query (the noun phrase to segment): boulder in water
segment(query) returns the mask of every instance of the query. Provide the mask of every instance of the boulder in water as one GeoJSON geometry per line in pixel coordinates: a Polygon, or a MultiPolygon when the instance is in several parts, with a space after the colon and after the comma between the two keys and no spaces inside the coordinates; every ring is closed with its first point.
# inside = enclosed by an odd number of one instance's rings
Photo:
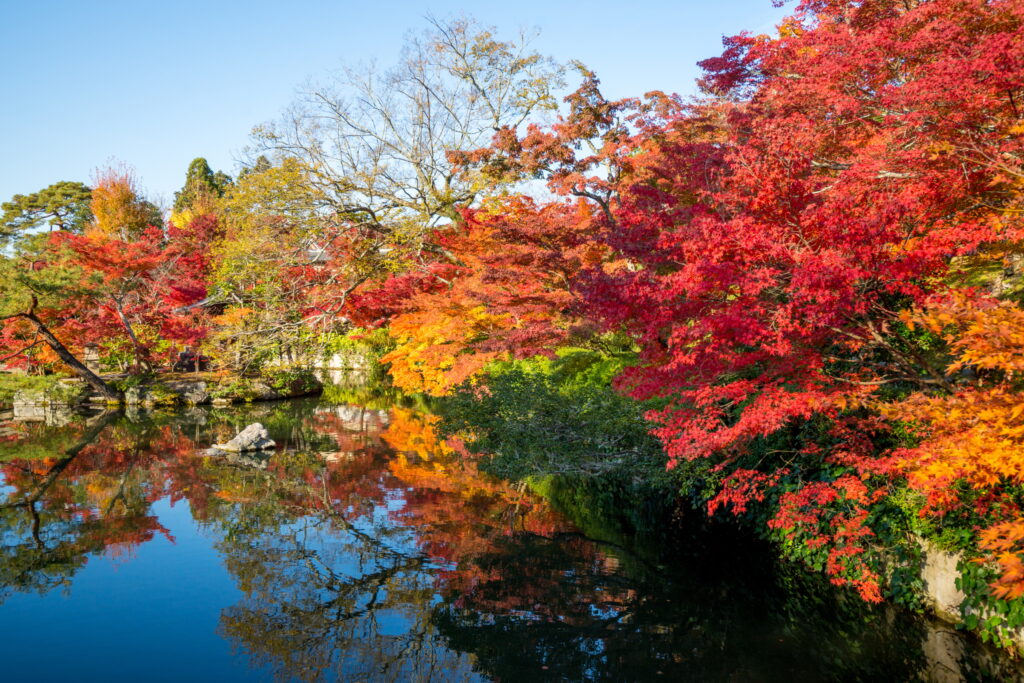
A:
{"type": "Polygon", "coordinates": [[[261,423],[254,423],[247,426],[232,439],[223,444],[214,444],[213,449],[235,453],[268,450],[272,449],[277,445],[269,436],[267,429],[261,423]]]}

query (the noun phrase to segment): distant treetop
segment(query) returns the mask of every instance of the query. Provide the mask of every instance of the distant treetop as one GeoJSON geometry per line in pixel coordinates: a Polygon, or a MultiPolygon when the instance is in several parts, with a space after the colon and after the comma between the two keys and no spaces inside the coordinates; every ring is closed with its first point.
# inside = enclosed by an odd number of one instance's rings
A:
{"type": "Polygon", "coordinates": [[[231,177],[221,171],[213,172],[205,158],[199,157],[190,162],[184,185],[180,191],[176,192],[173,207],[174,212],[178,212],[223,196],[224,192],[232,182],[231,177]]]}
{"type": "Polygon", "coordinates": [[[92,218],[90,209],[91,189],[81,182],[60,181],[36,192],[26,195],[14,195],[11,200],[0,205],[4,213],[0,219],[0,236],[9,236],[35,228],[45,223],[53,230],[64,230],[79,233],[92,218]]]}

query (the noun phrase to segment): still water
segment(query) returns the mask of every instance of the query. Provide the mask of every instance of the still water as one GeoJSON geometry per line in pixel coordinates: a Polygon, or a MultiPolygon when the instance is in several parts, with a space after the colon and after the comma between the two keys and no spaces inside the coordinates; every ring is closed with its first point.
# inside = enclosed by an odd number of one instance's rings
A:
{"type": "Polygon", "coordinates": [[[210,409],[151,415],[97,415],[61,424],[0,422],[0,679],[7,681],[215,680],[380,681],[633,681],[1010,680],[1019,676],[1018,666],[947,627],[891,608],[872,609],[798,570],[772,562],[768,550],[727,527],[710,531],[678,518],[671,534],[649,532],[613,498],[581,487],[552,489],[547,500],[480,474],[435,437],[430,416],[413,410],[294,401],[217,411],[210,409]],[[209,456],[205,450],[256,420],[266,425],[279,446],[263,456],[209,456]]]}

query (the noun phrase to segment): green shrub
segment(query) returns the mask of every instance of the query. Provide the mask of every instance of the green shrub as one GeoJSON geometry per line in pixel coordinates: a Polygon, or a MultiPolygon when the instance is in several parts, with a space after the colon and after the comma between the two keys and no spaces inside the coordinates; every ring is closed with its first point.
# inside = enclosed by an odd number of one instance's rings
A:
{"type": "Polygon", "coordinates": [[[229,399],[235,401],[243,401],[248,402],[259,396],[250,379],[236,377],[232,377],[209,388],[209,394],[212,399],[229,399]]]}
{"type": "Polygon", "coordinates": [[[266,368],[261,373],[261,380],[275,390],[286,395],[290,395],[315,392],[321,385],[313,371],[305,368],[292,367],[290,368],[266,368]]]}
{"type": "Polygon", "coordinates": [[[610,380],[635,358],[628,354],[613,355],[585,349],[562,349],[554,360],[542,357],[492,364],[477,381],[464,384],[440,404],[443,433],[464,437],[471,452],[479,455],[483,469],[508,479],[519,480],[532,476],[557,475],[592,476],[626,472],[642,479],[665,478],[666,457],[642,416],[652,405],[639,403],[612,390],[610,380]]]}

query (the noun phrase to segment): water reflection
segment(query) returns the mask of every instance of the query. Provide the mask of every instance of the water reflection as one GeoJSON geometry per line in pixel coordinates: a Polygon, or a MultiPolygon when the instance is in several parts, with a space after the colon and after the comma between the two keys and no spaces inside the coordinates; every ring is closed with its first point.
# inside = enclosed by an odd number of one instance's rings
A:
{"type": "MultiPolygon", "coordinates": [[[[204,564],[202,572],[228,573],[239,591],[232,604],[216,606],[219,626],[204,637],[224,640],[260,674],[283,680],[703,680],[949,680],[1015,677],[1016,666],[928,622],[885,609],[869,610],[807,576],[771,563],[769,553],[726,528],[710,533],[681,525],[671,553],[626,549],[629,541],[588,528],[586,534],[538,497],[481,475],[436,439],[429,415],[396,407],[391,411],[299,401],[229,411],[197,410],[167,415],[98,415],[57,428],[38,423],[7,424],[0,433],[0,540],[0,601],[24,592],[41,595],[31,608],[63,616],[59,596],[91,562],[94,572],[114,571],[91,560],[111,556],[125,563],[155,539],[175,540],[158,511],[164,502],[188,505],[192,526],[182,532],[209,540],[219,561],[204,564]],[[280,446],[272,455],[209,456],[205,448],[258,419],[280,446]]],[[[583,488],[557,498],[570,513],[598,503],[583,488]]],[[[101,598],[115,609],[131,609],[129,593],[114,580],[101,598]]]]}

